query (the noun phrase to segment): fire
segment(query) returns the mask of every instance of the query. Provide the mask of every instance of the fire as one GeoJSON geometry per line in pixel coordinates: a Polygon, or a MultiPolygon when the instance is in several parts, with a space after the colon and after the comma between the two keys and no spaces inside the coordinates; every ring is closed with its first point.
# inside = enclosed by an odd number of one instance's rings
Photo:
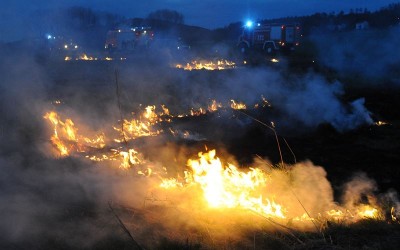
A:
{"type": "Polygon", "coordinates": [[[337,222],[356,222],[363,219],[372,219],[379,220],[380,218],[381,213],[379,208],[366,204],[359,204],[355,207],[350,209],[348,208],[339,208],[330,210],[325,212],[326,218],[326,219],[331,220],[333,220],[337,222]]]}
{"type": "Polygon", "coordinates": [[[220,108],[222,108],[222,104],[217,102],[216,100],[212,100],[211,104],[208,107],[208,111],[210,112],[214,112],[216,111],[220,108]]]}
{"type": "Polygon", "coordinates": [[[161,106],[163,110],[163,114],[167,116],[171,115],[170,114],[170,111],[169,110],[165,105],[161,105],[161,106]]]}
{"type": "MultiPolygon", "coordinates": [[[[147,121],[142,122],[142,121],[134,119],[130,120],[132,121],[124,120],[123,123],[123,129],[116,127],[114,127],[115,130],[120,132],[125,140],[130,140],[135,139],[140,137],[155,136],[161,133],[157,130],[154,131],[151,127],[151,123],[147,121]]],[[[124,140],[118,139],[113,139],[117,142],[121,142],[124,140]]]]}
{"type": "Polygon", "coordinates": [[[74,122],[68,118],[62,121],[57,113],[52,111],[45,114],[44,118],[50,121],[50,123],[54,126],[53,133],[50,140],[55,145],[59,152],[61,156],[66,156],[70,155],[71,151],[74,149],[79,152],[84,152],[86,147],[101,148],[105,147],[105,138],[104,134],[98,135],[95,139],[91,139],[77,134],[78,129],[75,126],[74,122]]]}
{"type": "Polygon", "coordinates": [[[200,107],[199,109],[196,109],[198,110],[192,108],[190,111],[190,116],[198,116],[206,114],[206,110],[200,107]]]}
{"type": "MultiPolygon", "coordinates": [[[[143,112],[138,119],[134,118],[130,121],[124,119],[122,126],[122,128],[114,127],[116,131],[120,132],[125,140],[130,140],[135,139],[140,137],[155,136],[161,133],[163,131],[152,129],[153,125],[163,120],[159,116],[155,111],[155,106],[147,106],[143,112]]],[[[115,139],[116,142],[120,142],[123,140],[115,139]]]]}
{"type": "Polygon", "coordinates": [[[64,59],[65,61],[78,60],[83,60],[88,61],[97,60],[97,58],[90,56],[88,56],[88,55],[84,53],[78,56],[79,57],[74,58],[70,56],[66,56],[64,59]]]}
{"type": "MultiPolygon", "coordinates": [[[[216,155],[216,150],[211,150],[205,153],[199,151],[198,158],[187,160],[187,170],[183,172],[183,177],[171,178],[165,178],[154,166],[147,164],[138,150],[131,148],[126,144],[115,147],[109,144],[106,151],[105,134],[101,133],[94,137],[89,138],[78,133],[78,129],[71,118],[62,119],[55,111],[45,113],[44,118],[51,123],[53,130],[50,140],[61,157],[72,155],[79,156],[83,152],[91,152],[84,155],[88,159],[95,162],[112,161],[123,170],[133,169],[137,174],[152,178],[156,177],[158,182],[157,186],[169,192],[181,189],[193,188],[200,192],[200,196],[192,197],[206,206],[213,209],[238,209],[251,211],[262,216],[281,220],[292,221],[303,224],[307,222],[320,223],[331,221],[351,223],[366,219],[379,220],[383,218],[383,210],[373,202],[369,204],[353,204],[342,206],[335,204],[328,205],[310,214],[297,208],[296,199],[289,200],[290,194],[290,183],[285,183],[284,187],[275,180],[273,172],[265,171],[260,168],[250,168],[242,170],[232,164],[224,164],[216,155]],[[96,154],[94,149],[99,149],[96,154]]],[[[173,117],[166,106],[162,105],[162,111],[157,114],[155,105],[146,106],[138,118],[129,122],[125,120],[123,124],[124,132],[128,139],[134,139],[140,136],[149,136],[156,135],[161,132],[150,127],[164,120],[165,117],[173,117]]],[[[183,138],[194,137],[187,131],[181,131],[169,129],[174,136],[178,135],[183,138]]],[[[214,99],[208,109],[211,112],[222,106],[214,99]]],[[[391,219],[397,221],[396,212],[392,208],[391,219]]],[[[268,101],[263,98],[263,104],[268,105],[268,101]]],[[[285,171],[284,177],[290,179],[285,171]]],[[[206,112],[206,109],[198,109],[202,112],[206,112]]],[[[232,100],[232,104],[239,105],[239,104],[232,100]]]]}
{"type": "Polygon", "coordinates": [[[247,104],[241,103],[239,102],[238,104],[235,100],[231,100],[231,108],[234,109],[239,110],[243,110],[247,108],[246,105],[247,104]]]}
{"type": "Polygon", "coordinates": [[[73,122],[69,119],[68,119],[64,122],[61,121],[58,116],[56,112],[48,112],[44,117],[44,118],[49,120],[52,124],[54,127],[54,132],[52,136],[51,137],[51,142],[55,145],[59,152],[61,156],[68,156],[70,150],[60,137],[60,136],[65,137],[69,140],[75,141],[76,139],[75,135],[76,129],[72,126],[74,126],[73,122]],[[59,130],[60,132],[61,135],[59,135],[59,130]]]}
{"type": "Polygon", "coordinates": [[[226,60],[208,61],[197,61],[195,60],[189,63],[186,63],[186,65],[178,64],[175,65],[176,68],[181,69],[192,71],[193,70],[220,70],[231,69],[236,68],[236,64],[234,62],[226,60]]]}
{"type": "Polygon", "coordinates": [[[121,151],[120,154],[123,158],[123,160],[119,168],[128,169],[132,166],[130,165],[136,165],[140,163],[141,163],[141,161],[139,157],[139,153],[135,150],[134,149],[130,149],[126,152],[127,151],[121,151]]]}
{"type": "MultiPolygon", "coordinates": [[[[276,191],[276,187],[271,175],[259,168],[250,168],[246,171],[239,170],[237,167],[231,164],[223,164],[216,154],[216,150],[211,150],[205,153],[199,151],[197,159],[189,159],[187,163],[188,169],[184,173],[184,178],[177,179],[173,178],[164,178],[158,187],[172,192],[172,190],[188,188],[199,188],[201,191],[201,199],[208,208],[224,209],[223,208],[248,210],[265,217],[291,221],[295,221],[302,224],[313,221],[313,223],[326,223],[326,221],[334,221],[338,223],[353,223],[365,219],[371,219],[378,220],[383,219],[381,209],[377,205],[365,204],[354,204],[349,207],[343,207],[336,204],[330,204],[332,208],[326,207],[326,210],[319,211],[312,216],[304,209],[303,211],[293,210],[295,202],[302,202],[293,197],[292,201],[282,199],[279,203],[275,201],[280,196],[276,191]]],[[[396,220],[395,216],[392,216],[392,220],[396,220]]],[[[282,186],[277,188],[282,191],[282,186]]]]}
{"type": "Polygon", "coordinates": [[[64,61],[73,61],[71,60],[80,61],[95,61],[100,60],[104,61],[121,60],[125,60],[127,59],[122,57],[120,58],[114,58],[106,56],[107,57],[102,58],[94,56],[89,55],[85,53],[83,53],[78,56],[74,57],[70,56],[66,56],[64,57],[64,61]]]}
{"type": "MultiPolygon", "coordinates": [[[[191,171],[185,172],[185,181],[187,185],[198,185],[203,192],[204,198],[210,208],[238,208],[247,209],[269,217],[281,218],[285,218],[284,211],[282,206],[262,196],[260,190],[267,188],[268,176],[261,170],[257,168],[252,168],[246,173],[238,170],[238,168],[231,164],[224,166],[216,154],[216,150],[212,150],[207,153],[198,153],[199,159],[188,159],[188,165],[191,171]]],[[[162,182],[161,187],[167,188],[183,186],[183,184],[178,184],[176,180],[172,179],[167,179],[162,182]]]]}
{"type": "Polygon", "coordinates": [[[76,60],[83,60],[88,61],[97,60],[97,59],[96,57],[88,56],[88,55],[84,53],[80,55],[76,60]]]}
{"type": "Polygon", "coordinates": [[[357,209],[357,215],[362,218],[378,219],[379,212],[378,209],[373,207],[369,205],[360,205],[357,209]]]}
{"type": "Polygon", "coordinates": [[[164,189],[168,189],[180,187],[183,187],[183,184],[176,179],[174,178],[170,178],[166,179],[163,179],[161,185],[160,183],[160,187],[164,189]]]}
{"type": "Polygon", "coordinates": [[[149,120],[150,123],[153,123],[157,122],[158,118],[158,116],[155,112],[156,107],[155,106],[155,105],[151,106],[147,106],[145,109],[145,111],[143,115],[147,120],[149,120]]]}

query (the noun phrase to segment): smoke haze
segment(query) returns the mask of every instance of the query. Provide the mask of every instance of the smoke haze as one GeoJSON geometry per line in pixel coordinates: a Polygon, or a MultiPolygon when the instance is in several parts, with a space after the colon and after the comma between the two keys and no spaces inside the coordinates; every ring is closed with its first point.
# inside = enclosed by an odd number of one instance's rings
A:
{"type": "Polygon", "coordinates": [[[358,30],[347,32],[328,34],[314,34],[311,38],[318,50],[319,55],[318,57],[319,61],[337,71],[340,76],[345,77],[353,76],[362,80],[364,85],[370,85],[383,82],[380,80],[384,79],[387,84],[391,84],[396,86],[400,85],[398,74],[400,62],[396,52],[398,50],[398,46],[395,41],[399,40],[400,29],[397,25],[386,29],[382,29],[378,30],[374,29],[358,30]]]}
{"type": "MultiPolygon", "coordinates": [[[[205,107],[214,99],[228,107],[232,99],[243,102],[252,107],[264,96],[273,107],[271,113],[266,111],[265,122],[274,121],[277,127],[314,129],[322,124],[329,124],[340,132],[351,130],[372,123],[369,111],[365,108],[362,98],[349,103],[341,101],[343,91],[341,83],[328,81],[324,77],[313,72],[302,75],[288,75],[286,69],[278,70],[271,68],[243,68],[218,72],[186,72],[172,67],[175,62],[165,58],[157,64],[157,55],[151,55],[147,61],[137,61],[123,63],[91,62],[39,62],[33,55],[22,53],[4,53],[0,60],[0,73],[2,77],[0,88],[1,145],[0,164],[2,171],[0,178],[0,247],[40,249],[64,246],[71,248],[104,248],[118,246],[135,249],[136,245],[123,230],[116,217],[120,216],[139,243],[152,248],[159,246],[164,238],[185,242],[206,242],[216,248],[220,247],[228,236],[238,248],[251,246],[251,241],[241,233],[254,230],[254,225],[248,221],[249,215],[257,227],[265,226],[265,221],[247,211],[211,211],[202,204],[200,187],[184,189],[169,193],[155,188],[160,179],[134,175],[133,171],[124,171],[118,168],[116,163],[94,163],[78,155],[64,158],[54,157],[49,139],[52,129],[43,118],[45,113],[54,109],[74,120],[82,133],[88,131],[94,134],[98,131],[109,133],[120,118],[120,111],[117,104],[116,81],[121,89],[120,99],[122,112],[126,118],[148,105],[165,105],[175,114],[185,113],[192,108],[205,107]],[[61,106],[55,106],[52,102],[57,99],[61,100],[61,106]],[[233,226],[238,230],[229,230],[233,226]]],[[[288,204],[294,216],[300,216],[307,210],[312,216],[324,210],[337,207],[333,199],[333,191],[324,169],[309,162],[298,163],[288,172],[272,168],[270,162],[256,166],[267,170],[271,177],[270,188],[262,191],[264,195],[288,204]]],[[[194,157],[196,150],[181,142],[169,142],[167,137],[160,136],[147,141],[130,143],[149,150],[143,155],[153,155],[140,167],[161,170],[166,167],[170,176],[183,175],[188,157],[194,157]]],[[[238,123],[234,130],[220,132],[237,136],[250,120],[232,119],[232,111],[198,123],[188,120],[188,128],[198,132],[200,137],[223,145],[213,133],[216,128],[201,125],[224,123],[238,123]]],[[[352,204],[364,194],[372,192],[371,181],[366,178],[357,178],[346,187],[344,205],[352,204]]],[[[227,154],[222,146],[221,152],[230,163],[235,163],[234,156],[227,154]]],[[[310,222],[305,229],[314,230],[310,222]]]]}

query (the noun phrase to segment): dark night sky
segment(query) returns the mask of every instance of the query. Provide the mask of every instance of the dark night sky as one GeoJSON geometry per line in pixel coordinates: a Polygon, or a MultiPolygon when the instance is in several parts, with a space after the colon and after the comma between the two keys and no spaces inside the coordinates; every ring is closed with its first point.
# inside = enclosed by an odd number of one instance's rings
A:
{"type": "Polygon", "coordinates": [[[243,21],[248,18],[257,19],[264,19],[289,16],[298,16],[312,14],[316,12],[338,12],[342,10],[346,12],[353,8],[366,8],[371,11],[376,10],[391,3],[399,2],[395,0],[143,0],[139,1],[135,0],[25,0],[0,0],[2,4],[0,11],[0,41],[6,41],[18,39],[23,37],[25,24],[30,21],[29,17],[32,12],[43,9],[51,9],[75,6],[80,6],[89,7],[95,10],[106,11],[122,15],[126,17],[144,17],[151,12],[160,9],[171,9],[179,11],[184,15],[186,24],[210,28],[222,27],[232,22],[243,21]]]}

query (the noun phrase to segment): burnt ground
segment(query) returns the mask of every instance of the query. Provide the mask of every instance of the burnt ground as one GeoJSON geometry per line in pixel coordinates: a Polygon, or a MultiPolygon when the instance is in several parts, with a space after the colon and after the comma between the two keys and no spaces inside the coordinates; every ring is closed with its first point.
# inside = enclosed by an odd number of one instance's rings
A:
{"type": "MultiPolygon", "coordinates": [[[[364,172],[378,183],[377,194],[392,189],[399,191],[400,133],[400,87],[378,87],[379,83],[373,86],[361,87],[344,83],[345,94],[341,97],[344,102],[353,100],[361,97],[365,98],[365,106],[372,114],[373,118],[388,123],[382,126],[366,125],[344,132],[338,132],[329,124],[319,124],[311,128],[296,126],[292,131],[288,126],[281,129],[277,123],[277,128],[284,161],[288,163],[310,159],[314,164],[323,166],[335,191],[335,197],[340,198],[339,188],[357,172],[364,172]]],[[[121,96],[122,110],[127,116],[138,103],[148,104],[168,102],[179,112],[180,103],[174,94],[179,93],[180,98],[194,93],[190,91],[183,91],[183,81],[186,85],[209,87],[210,89],[232,72],[184,72],[173,69],[161,70],[162,74],[156,73],[160,66],[154,66],[154,60],[142,65],[136,63],[74,62],[47,62],[36,65],[45,76],[39,77],[44,83],[37,98],[42,98],[48,103],[59,98],[68,109],[95,119],[94,126],[97,130],[108,121],[118,119],[119,115],[114,113],[117,109],[108,107],[116,104],[115,84],[117,71],[117,79],[123,92],[121,96]],[[161,82],[162,87],[150,84],[150,91],[146,87],[146,82],[150,79],[161,82]],[[130,95],[129,91],[134,91],[140,95],[130,95]],[[161,89],[163,94],[157,93],[161,89]]],[[[196,140],[172,139],[177,144],[192,148],[193,154],[206,146],[224,147],[242,165],[249,165],[255,157],[269,158],[273,163],[279,163],[280,159],[275,137],[271,130],[240,112],[225,110],[216,114],[178,119],[172,123],[175,128],[197,132],[200,136],[196,140]]],[[[5,236],[0,237],[0,247],[10,249],[139,249],[146,246],[141,246],[122,229],[120,223],[113,221],[114,214],[108,210],[99,212],[92,200],[85,195],[74,201],[75,206],[63,205],[62,198],[55,195],[50,200],[57,203],[58,214],[49,216],[57,223],[45,223],[54,228],[64,227],[67,232],[74,232],[74,220],[80,220],[94,227],[108,227],[113,233],[100,235],[94,243],[77,247],[76,243],[72,243],[57,233],[51,233],[42,238],[27,233],[19,242],[5,236]],[[107,218],[99,222],[98,217],[107,218]]],[[[390,224],[371,221],[367,221],[350,227],[343,225],[329,225],[325,232],[326,236],[325,240],[318,234],[309,234],[297,232],[295,237],[281,232],[249,231],[249,240],[254,239],[254,244],[263,249],[398,249],[400,242],[400,230],[398,224],[390,224]]],[[[27,133],[25,129],[36,131],[35,124],[17,131],[26,133],[5,146],[2,157],[11,152],[21,150],[21,155],[27,157],[36,143],[31,142],[37,137],[27,133]],[[19,147],[11,144],[22,139],[28,146],[23,150],[19,147]]],[[[163,238],[156,247],[159,249],[208,249],[204,246],[185,241],[179,241],[163,238]]],[[[1,114],[9,124],[2,125],[2,139],[6,138],[8,131],[12,131],[17,119],[3,106],[1,114]]],[[[274,111],[250,110],[244,112],[266,123],[278,116],[274,111]]],[[[73,159],[51,160],[52,164],[62,166],[64,172],[70,165],[77,171],[82,171],[79,166],[80,162],[73,159]]],[[[152,150],[165,146],[165,141],[150,138],[138,142],[144,150],[151,145],[152,150]]],[[[114,209],[122,217],[134,214],[140,218],[147,216],[149,212],[137,211],[133,212],[129,208],[119,207],[114,209]]],[[[233,241],[226,243],[225,248],[244,249],[252,246],[233,241]]],[[[36,159],[41,158],[37,156],[32,159],[21,160],[24,169],[37,164],[36,159]]],[[[50,188],[58,189],[56,183],[51,182],[50,188]]],[[[46,187],[39,187],[41,193],[46,194],[46,187]]],[[[185,100],[184,105],[196,103],[185,100]]],[[[51,173],[56,170],[42,167],[51,173]]],[[[23,107],[10,105],[14,108],[27,109],[23,107]]],[[[41,131],[40,140],[45,140],[41,131]]],[[[73,187],[80,190],[74,181],[73,187]]],[[[149,153],[147,156],[157,158],[149,153]]],[[[139,220],[138,224],[146,222],[139,220]]]]}

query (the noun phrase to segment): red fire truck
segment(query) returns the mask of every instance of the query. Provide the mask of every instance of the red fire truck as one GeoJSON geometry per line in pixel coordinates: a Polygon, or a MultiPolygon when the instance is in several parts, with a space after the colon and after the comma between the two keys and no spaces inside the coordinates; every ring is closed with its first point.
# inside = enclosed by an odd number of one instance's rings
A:
{"type": "Polygon", "coordinates": [[[247,22],[239,39],[238,46],[241,53],[245,54],[250,50],[254,50],[261,51],[269,55],[273,55],[280,51],[289,51],[294,50],[300,43],[300,26],[296,24],[259,24],[261,23],[254,24],[251,22],[247,22]]]}
{"type": "Polygon", "coordinates": [[[149,47],[152,42],[154,38],[154,34],[153,30],[149,27],[136,27],[134,28],[126,29],[122,29],[112,30],[108,31],[105,45],[105,49],[111,51],[126,51],[133,50],[139,47],[145,47],[145,48],[149,47]]]}

